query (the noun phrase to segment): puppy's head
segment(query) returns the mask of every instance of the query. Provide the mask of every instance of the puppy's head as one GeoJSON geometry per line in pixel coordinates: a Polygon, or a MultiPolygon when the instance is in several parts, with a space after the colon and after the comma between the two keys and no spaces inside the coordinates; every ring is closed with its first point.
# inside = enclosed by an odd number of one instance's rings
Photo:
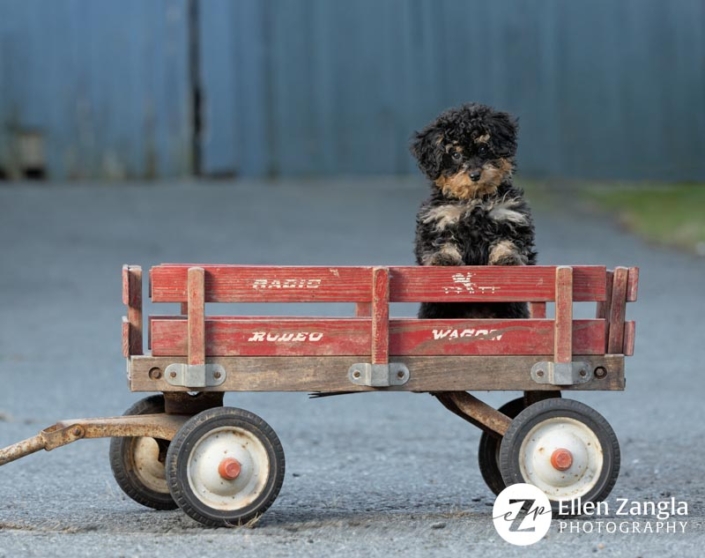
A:
{"type": "Polygon", "coordinates": [[[433,122],[420,132],[415,133],[411,147],[411,151],[423,173],[448,196],[463,199],[469,199],[491,193],[504,181],[510,177],[514,168],[514,158],[517,146],[517,121],[507,113],[496,111],[487,106],[473,103],[449,110],[443,113],[433,122]]]}

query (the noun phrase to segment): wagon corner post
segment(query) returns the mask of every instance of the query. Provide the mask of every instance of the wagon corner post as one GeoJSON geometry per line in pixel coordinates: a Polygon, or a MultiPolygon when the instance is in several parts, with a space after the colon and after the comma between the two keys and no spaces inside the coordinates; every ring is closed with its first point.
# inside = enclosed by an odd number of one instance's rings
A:
{"type": "Polygon", "coordinates": [[[555,334],[554,359],[556,364],[571,363],[573,350],[572,328],[573,318],[573,269],[569,266],[558,266],[556,270],[555,319],[555,334]]]}
{"type": "Polygon", "coordinates": [[[187,308],[188,346],[188,365],[205,365],[205,270],[201,267],[189,267],[187,277],[187,308]]]}
{"type": "Polygon", "coordinates": [[[373,285],[371,313],[372,313],[372,330],[371,365],[387,365],[389,362],[389,313],[390,291],[390,273],[388,268],[384,267],[375,267],[372,272],[373,285]]]}
{"type": "Polygon", "coordinates": [[[143,307],[142,290],[142,268],[138,266],[124,265],[122,269],[122,296],[123,302],[127,307],[127,315],[123,322],[122,328],[123,342],[123,350],[124,356],[139,355],[143,354],[143,307]]]}

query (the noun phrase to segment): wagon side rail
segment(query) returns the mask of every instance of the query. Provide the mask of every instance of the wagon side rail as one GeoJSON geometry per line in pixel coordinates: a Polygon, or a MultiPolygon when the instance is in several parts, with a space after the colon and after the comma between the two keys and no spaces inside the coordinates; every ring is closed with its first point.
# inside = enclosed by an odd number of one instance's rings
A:
{"type": "Polygon", "coordinates": [[[189,367],[204,365],[205,356],[304,356],[369,355],[366,369],[389,366],[389,354],[410,356],[475,355],[522,355],[554,353],[556,362],[568,362],[573,352],[573,328],[576,327],[577,353],[602,354],[603,322],[597,321],[573,322],[571,310],[574,293],[577,300],[603,301],[605,296],[604,268],[581,266],[574,289],[571,267],[489,268],[444,268],[434,269],[414,267],[369,268],[270,268],[240,266],[211,266],[207,268],[194,266],[165,265],[153,268],[150,274],[152,299],[156,302],[180,302],[187,317],[159,316],[149,319],[149,343],[153,356],[187,356],[189,367]],[[528,299],[533,301],[560,300],[558,307],[564,309],[552,322],[543,318],[532,321],[494,320],[389,320],[389,302],[515,301],[528,299]],[[204,319],[205,302],[251,302],[257,300],[284,301],[351,301],[356,303],[356,318],[344,320],[232,317],[204,319]],[[461,336],[473,336],[478,343],[472,345],[453,343],[461,326],[461,336]],[[562,289],[558,274],[569,283],[562,289]]]}
{"type": "Polygon", "coordinates": [[[451,267],[289,267],[164,264],[150,270],[150,294],[153,302],[180,303],[180,314],[149,317],[147,332],[151,355],[141,355],[141,291],[138,268],[126,265],[128,312],[124,334],[130,386],[133,391],[186,391],[197,386],[199,391],[363,391],[382,388],[412,391],[507,390],[603,389],[623,389],[623,355],[633,349],[633,323],[623,321],[622,350],[614,339],[609,352],[609,331],[616,332],[624,305],[613,287],[614,277],[626,276],[623,302],[636,298],[637,269],[617,268],[613,274],[601,266],[451,267]],[[412,318],[389,318],[390,302],[528,301],[532,306],[531,320],[423,320],[412,318]],[[345,318],[206,316],[206,304],[216,302],[265,302],[354,302],[356,315],[345,318]],[[573,302],[593,302],[598,304],[598,316],[592,320],[572,319],[573,302]],[[545,319],[546,302],[556,302],[556,319],[545,319]]]}

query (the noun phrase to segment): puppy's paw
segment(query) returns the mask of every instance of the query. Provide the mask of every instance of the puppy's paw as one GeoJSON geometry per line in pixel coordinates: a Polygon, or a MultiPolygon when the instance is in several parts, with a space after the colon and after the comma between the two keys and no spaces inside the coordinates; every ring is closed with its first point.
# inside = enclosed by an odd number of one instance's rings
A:
{"type": "Polygon", "coordinates": [[[519,252],[513,242],[506,240],[494,245],[490,251],[489,260],[489,265],[526,265],[528,262],[526,257],[519,252]]]}
{"type": "Polygon", "coordinates": [[[462,265],[461,259],[446,253],[436,253],[431,259],[429,265],[436,266],[455,266],[462,265]]]}
{"type": "Polygon", "coordinates": [[[458,266],[463,264],[462,257],[457,247],[453,244],[446,244],[441,247],[441,249],[435,252],[426,254],[424,261],[424,265],[439,266],[458,266]]]}

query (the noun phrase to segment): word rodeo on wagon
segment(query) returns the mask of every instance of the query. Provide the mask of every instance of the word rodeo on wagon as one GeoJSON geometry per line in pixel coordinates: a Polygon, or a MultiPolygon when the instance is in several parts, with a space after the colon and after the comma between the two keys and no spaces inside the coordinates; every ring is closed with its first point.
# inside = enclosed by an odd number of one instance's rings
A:
{"type": "Polygon", "coordinates": [[[246,340],[249,342],[281,342],[286,343],[309,342],[319,342],[323,337],[323,333],[319,332],[298,332],[276,333],[261,331],[252,332],[251,336],[246,340]]]}

